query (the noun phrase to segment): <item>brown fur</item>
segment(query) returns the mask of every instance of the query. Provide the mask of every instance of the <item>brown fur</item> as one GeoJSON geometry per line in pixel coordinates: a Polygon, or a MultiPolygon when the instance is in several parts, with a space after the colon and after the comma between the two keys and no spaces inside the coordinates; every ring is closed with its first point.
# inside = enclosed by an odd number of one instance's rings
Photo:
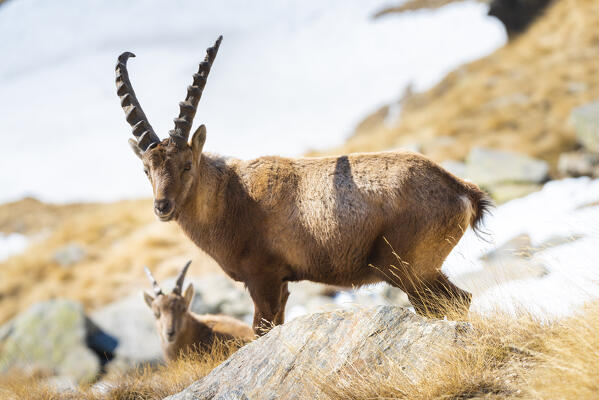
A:
{"type": "Polygon", "coordinates": [[[245,283],[255,304],[254,328],[257,332],[271,324],[283,324],[288,282],[306,280],[341,286],[356,286],[383,281],[405,290],[417,312],[441,317],[448,314],[445,304],[459,304],[467,312],[471,295],[451,283],[440,270],[444,260],[469,226],[477,227],[490,202],[485,194],[475,185],[461,180],[423,156],[408,152],[365,153],[339,157],[301,158],[262,157],[249,162],[201,153],[207,131],[202,125],[192,137],[190,146],[180,149],[169,138],[145,153],[138,152],[150,177],[156,200],[168,199],[173,205],[168,216],[155,209],[161,220],[175,220],[192,241],[215,259],[231,278],[245,283]]]}
{"type": "Polygon", "coordinates": [[[160,339],[164,357],[168,361],[175,361],[184,351],[208,351],[216,341],[236,341],[241,344],[251,341],[254,337],[254,333],[251,327],[234,318],[223,315],[199,315],[189,311],[189,306],[193,297],[193,286],[189,285],[183,296],[175,293],[165,294],[160,294],[155,297],[144,291],[144,299],[155,315],[157,329],[160,339]]]}

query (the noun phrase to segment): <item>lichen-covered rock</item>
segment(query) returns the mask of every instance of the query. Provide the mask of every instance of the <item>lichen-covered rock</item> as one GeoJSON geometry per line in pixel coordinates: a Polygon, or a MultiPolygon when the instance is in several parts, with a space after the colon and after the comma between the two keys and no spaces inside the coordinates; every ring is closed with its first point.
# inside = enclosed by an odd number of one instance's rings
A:
{"type": "Polygon", "coordinates": [[[275,327],[266,335],[242,348],[207,376],[193,384],[182,392],[167,398],[171,400],[212,399],[238,399],[249,398],[272,399],[294,399],[317,398],[320,389],[314,382],[314,378],[326,380],[340,374],[378,373],[385,374],[385,358],[392,358],[395,365],[402,365],[407,377],[415,381],[420,380],[418,371],[427,363],[436,359],[434,347],[459,342],[461,333],[470,330],[467,323],[432,320],[418,316],[401,307],[380,306],[307,315],[296,319],[284,325],[275,327]]]}
{"type": "Polygon", "coordinates": [[[78,303],[66,300],[55,300],[36,304],[0,328],[0,373],[13,368],[22,368],[26,369],[37,368],[50,371],[57,375],[70,377],[76,381],[83,382],[91,379],[100,371],[101,361],[97,354],[87,345],[99,332],[85,316],[82,306],[78,303]]]}
{"type": "Polygon", "coordinates": [[[598,101],[575,108],[571,113],[570,119],[575,128],[578,141],[587,149],[592,152],[599,153],[599,101],[598,101]]]}

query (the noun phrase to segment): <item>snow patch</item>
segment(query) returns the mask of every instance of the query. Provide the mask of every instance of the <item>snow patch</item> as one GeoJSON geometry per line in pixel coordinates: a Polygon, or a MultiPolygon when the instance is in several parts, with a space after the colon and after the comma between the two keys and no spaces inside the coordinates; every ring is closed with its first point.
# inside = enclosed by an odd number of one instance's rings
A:
{"type": "Polygon", "coordinates": [[[1,262],[16,254],[23,252],[26,248],[28,244],[28,240],[26,236],[16,233],[12,233],[7,235],[0,233],[0,262],[1,262]]]}

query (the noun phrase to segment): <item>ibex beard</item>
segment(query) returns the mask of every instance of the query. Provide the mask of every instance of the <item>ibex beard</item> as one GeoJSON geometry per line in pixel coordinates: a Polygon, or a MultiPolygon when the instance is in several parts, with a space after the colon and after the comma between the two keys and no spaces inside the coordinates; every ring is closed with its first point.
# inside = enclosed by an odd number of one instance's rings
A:
{"type": "Polygon", "coordinates": [[[357,286],[384,281],[405,291],[417,313],[433,317],[454,316],[464,317],[469,308],[471,295],[450,282],[441,271],[442,263],[468,227],[478,228],[484,214],[492,204],[487,195],[475,185],[459,179],[425,157],[411,152],[389,152],[354,154],[338,157],[306,158],[263,157],[249,161],[220,157],[202,152],[207,130],[202,124],[187,143],[192,121],[210,69],[220,44],[222,37],[207,52],[184,102],[180,103],[180,113],[168,138],[161,141],[152,129],[137,100],[128,78],[126,62],[131,53],[123,53],[117,65],[117,92],[137,140],[130,140],[131,147],[142,161],[154,192],[154,211],[162,221],[174,220],[195,244],[215,259],[231,278],[245,283],[255,304],[254,328],[258,334],[270,326],[283,323],[289,282],[307,280],[341,286],[357,286]]]}

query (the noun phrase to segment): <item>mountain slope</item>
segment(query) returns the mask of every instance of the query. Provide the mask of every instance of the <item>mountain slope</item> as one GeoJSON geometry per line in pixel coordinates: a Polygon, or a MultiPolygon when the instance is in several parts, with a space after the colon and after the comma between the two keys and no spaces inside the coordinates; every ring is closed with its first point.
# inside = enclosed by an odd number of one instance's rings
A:
{"type": "Polygon", "coordinates": [[[420,94],[407,94],[401,104],[401,115],[393,122],[389,111],[396,105],[385,106],[367,118],[345,145],[331,151],[337,153],[360,151],[374,151],[419,143],[422,152],[436,160],[463,159],[473,146],[483,146],[520,151],[555,163],[558,154],[575,146],[574,132],[567,122],[571,108],[599,97],[599,29],[599,3],[592,0],[559,0],[521,36],[489,56],[456,69],[432,89],[420,94]]]}

